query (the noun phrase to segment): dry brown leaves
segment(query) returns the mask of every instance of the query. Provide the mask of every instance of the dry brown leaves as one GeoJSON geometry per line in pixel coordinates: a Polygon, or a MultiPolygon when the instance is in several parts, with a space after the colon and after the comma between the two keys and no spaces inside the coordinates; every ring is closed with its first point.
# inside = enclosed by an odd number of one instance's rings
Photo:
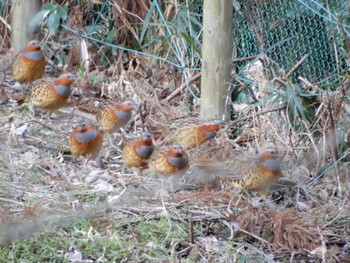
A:
{"type": "Polygon", "coordinates": [[[314,223],[307,223],[307,216],[299,212],[294,208],[290,208],[281,212],[275,211],[264,212],[261,208],[250,207],[235,217],[240,228],[250,233],[252,233],[265,239],[269,243],[262,242],[262,246],[274,251],[281,251],[289,253],[297,251],[300,253],[306,253],[313,250],[320,245],[321,242],[320,237],[317,231],[317,225],[314,223]]]}

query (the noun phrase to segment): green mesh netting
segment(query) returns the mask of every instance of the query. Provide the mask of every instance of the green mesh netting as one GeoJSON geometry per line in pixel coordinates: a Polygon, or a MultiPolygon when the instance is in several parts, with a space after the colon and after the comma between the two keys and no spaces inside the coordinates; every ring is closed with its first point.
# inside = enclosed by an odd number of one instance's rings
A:
{"type": "MultiPolygon", "coordinates": [[[[343,71],[348,68],[343,53],[345,48],[343,35],[336,29],[337,25],[327,19],[334,21],[336,19],[330,16],[321,6],[333,14],[339,14],[342,23],[349,25],[350,17],[350,0],[344,0],[314,1],[306,0],[302,1],[294,0],[267,0],[265,1],[253,0],[241,1],[235,4],[233,19],[235,50],[237,58],[241,58],[259,55],[265,52],[266,55],[287,72],[305,55],[308,54],[307,58],[294,72],[290,77],[296,81],[298,76],[306,77],[309,81],[316,82],[329,83],[338,81],[338,73],[343,71]]],[[[240,62],[236,64],[238,75],[248,62],[240,62]]]]}
{"type": "Polygon", "coordinates": [[[4,15],[6,10],[7,10],[11,3],[10,0],[0,0],[0,16],[3,16],[4,15]]]}

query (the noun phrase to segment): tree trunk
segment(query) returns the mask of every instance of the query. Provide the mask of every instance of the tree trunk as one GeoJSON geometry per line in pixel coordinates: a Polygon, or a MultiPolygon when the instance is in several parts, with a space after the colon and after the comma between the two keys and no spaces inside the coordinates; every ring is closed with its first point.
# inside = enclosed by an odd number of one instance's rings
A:
{"type": "Polygon", "coordinates": [[[208,119],[216,118],[223,119],[228,117],[227,110],[227,106],[225,106],[226,98],[230,80],[230,75],[232,68],[232,46],[233,42],[232,33],[232,16],[233,4],[232,0],[204,0],[204,16],[202,58],[202,70],[201,93],[201,117],[208,119]]]}
{"type": "Polygon", "coordinates": [[[12,40],[12,44],[14,55],[24,48],[28,42],[34,38],[33,32],[28,32],[27,27],[31,18],[38,12],[40,11],[41,5],[41,0],[13,0],[12,3],[13,12],[12,15],[12,29],[11,36],[12,40]]]}

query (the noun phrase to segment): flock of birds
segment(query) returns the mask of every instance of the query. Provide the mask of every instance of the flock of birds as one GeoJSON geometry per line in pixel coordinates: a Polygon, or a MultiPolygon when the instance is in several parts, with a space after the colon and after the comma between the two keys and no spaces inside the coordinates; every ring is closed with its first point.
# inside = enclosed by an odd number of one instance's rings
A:
{"type": "MultiPolygon", "coordinates": [[[[122,158],[126,167],[135,167],[141,170],[148,169],[157,174],[169,177],[186,173],[191,163],[187,151],[214,138],[221,129],[225,126],[223,122],[216,121],[206,122],[198,118],[188,118],[174,123],[176,128],[172,133],[170,141],[172,145],[161,146],[156,150],[153,141],[152,134],[147,131],[141,133],[137,139],[126,143],[123,149],[122,158]]],[[[32,39],[27,45],[15,58],[13,62],[12,72],[15,80],[22,84],[27,84],[30,91],[29,101],[34,107],[51,113],[65,106],[70,96],[72,83],[77,79],[73,73],[65,73],[55,80],[42,79],[45,71],[46,60],[42,50],[41,42],[32,39]]],[[[265,195],[270,186],[282,175],[279,158],[279,151],[273,147],[266,147],[258,157],[247,160],[236,158],[221,162],[199,159],[192,163],[193,167],[203,173],[216,175],[228,181],[231,186],[251,191],[258,191],[261,195],[265,195]]],[[[96,158],[100,153],[103,143],[104,134],[111,134],[123,128],[132,119],[136,104],[133,100],[127,100],[119,104],[115,105],[105,102],[100,104],[96,113],[97,126],[88,124],[80,124],[70,133],[69,142],[71,152],[75,157],[96,158]]]]}

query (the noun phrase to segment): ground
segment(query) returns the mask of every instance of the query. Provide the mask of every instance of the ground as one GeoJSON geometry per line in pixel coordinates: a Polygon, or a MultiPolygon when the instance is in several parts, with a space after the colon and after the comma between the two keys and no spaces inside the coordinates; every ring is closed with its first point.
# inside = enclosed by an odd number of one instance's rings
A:
{"type": "MultiPolygon", "coordinates": [[[[13,80],[10,70],[10,52],[3,52],[0,59],[3,69],[0,73],[0,179],[0,262],[122,262],[297,262],[350,262],[350,231],[349,162],[341,162],[337,174],[331,169],[316,181],[311,181],[321,173],[321,165],[329,163],[329,152],[324,145],[320,146],[308,142],[294,149],[288,142],[295,134],[290,135],[285,128],[286,115],[273,113],[274,105],[265,103],[263,107],[243,112],[239,118],[229,122],[227,128],[215,139],[190,152],[190,158],[203,157],[221,159],[233,158],[239,150],[253,155],[259,148],[272,143],[285,153],[282,164],[285,177],[297,183],[296,187],[273,190],[265,200],[253,193],[228,188],[218,180],[206,181],[197,178],[194,185],[182,187],[177,191],[159,195],[161,180],[150,172],[143,174],[123,167],[121,159],[121,145],[112,145],[106,137],[101,155],[105,169],[98,168],[96,161],[86,163],[69,155],[68,137],[73,127],[81,121],[96,123],[93,114],[97,103],[108,98],[117,101],[132,98],[140,105],[132,121],[125,131],[127,139],[146,127],[151,128],[158,143],[162,141],[159,132],[166,123],[178,118],[198,115],[199,103],[190,96],[186,89],[178,90],[182,77],[171,66],[150,60],[143,63],[143,72],[128,68],[101,73],[96,71],[87,76],[80,73],[68,106],[49,117],[40,112],[34,115],[28,104],[23,102],[22,88],[13,80]]],[[[45,74],[49,77],[59,74],[60,68],[45,74]]],[[[186,174],[187,178],[199,174],[186,174]]]]}

